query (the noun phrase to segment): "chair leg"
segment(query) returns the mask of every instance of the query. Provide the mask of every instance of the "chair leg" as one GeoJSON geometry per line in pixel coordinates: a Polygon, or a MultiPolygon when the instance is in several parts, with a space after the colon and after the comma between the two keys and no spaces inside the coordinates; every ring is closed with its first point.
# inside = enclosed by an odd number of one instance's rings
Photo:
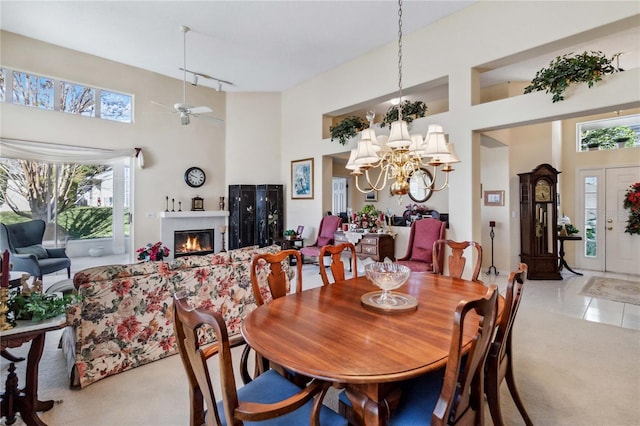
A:
{"type": "Polygon", "coordinates": [[[68,279],[70,279],[70,267],[71,266],[67,267],[67,271],[68,279]]]}
{"type": "Polygon", "coordinates": [[[517,407],[527,426],[532,426],[533,424],[527,413],[520,397],[516,386],[512,368],[511,358],[508,361],[505,377],[509,390],[513,400],[517,407]]]}
{"type": "Polygon", "coordinates": [[[500,406],[500,382],[497,371],[492,371],[491,366],[489,369],[489,373],[485,375],[485,392],[487,399],[487,403],[494,426],[504,426],[504,422],[502,418],[500,406]]]}

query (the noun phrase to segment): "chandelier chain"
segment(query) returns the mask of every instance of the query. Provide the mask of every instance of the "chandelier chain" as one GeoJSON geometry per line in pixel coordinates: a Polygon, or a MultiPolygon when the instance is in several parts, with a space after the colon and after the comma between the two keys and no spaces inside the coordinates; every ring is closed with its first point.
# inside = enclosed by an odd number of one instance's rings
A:
{"type": "Polygon", "coordinates": [[[398,13],[398,85],[399,93],[398,116],[398,120],[402,121],[402,57],[402,0],[398,0],[398,6],[399,4],[398,13]]]}

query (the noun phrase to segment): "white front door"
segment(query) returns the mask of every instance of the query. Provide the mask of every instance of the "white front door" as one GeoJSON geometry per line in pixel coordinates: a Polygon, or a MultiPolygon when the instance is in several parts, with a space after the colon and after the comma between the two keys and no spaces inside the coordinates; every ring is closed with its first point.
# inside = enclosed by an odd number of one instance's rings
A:
{"type": "Polygon", "coordinates": [[[628,217],[630,211],[623,209],[623,202],[626,192],[633,183],[640,182],[640,167],[625,167],[606,169],[606,187],[604,224],[605,230],[605,270],[611,272],[634,274],[640,275],[640,235],[624,233],[628,217]]]}

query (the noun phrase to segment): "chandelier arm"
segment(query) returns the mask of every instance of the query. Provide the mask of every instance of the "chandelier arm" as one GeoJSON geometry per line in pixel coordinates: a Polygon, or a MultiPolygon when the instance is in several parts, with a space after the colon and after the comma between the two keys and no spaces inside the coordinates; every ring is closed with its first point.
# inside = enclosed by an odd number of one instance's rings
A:
{"type": "MultiPolygon", "coordinates": [[[[382,167],[374,185],[371,181],[369,174],[369,170],[365,170],[365,175],[367,180],[367,184],[371,187],[372,190],[380,191],[384,189],[386,185],[388,178],[388,170],[389,172],[388,166],[382,167]]],[[[372,191],[367,191],[370,192],[372,191]]]]}
{"type": "Polygon", "coordinates": [[[431,185],[427,188],[434,192],[437,192],[445,189],[448,185],[449,172],[443,172],[445,175],[445,181],[441,187],[439,188],[435,188],[435,185],[437,173],[437,166],[433,166],[433,177],[431,185]]]}

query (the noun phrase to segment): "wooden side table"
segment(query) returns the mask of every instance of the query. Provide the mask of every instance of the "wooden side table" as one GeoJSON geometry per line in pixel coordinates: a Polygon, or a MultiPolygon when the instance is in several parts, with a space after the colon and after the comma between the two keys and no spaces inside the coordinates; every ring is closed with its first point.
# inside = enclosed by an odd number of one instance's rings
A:
{"type": "MultiPolygon", "coordinates": [[[[273,238],[273,242],[281,247],[282,250],[294,249],[299,250],[304,246],[304,239],[300,237],[291,239],[284,237],[276,237],[278,238],[273,238]]],[[[290,264],[294,265],[296,260],[294,256],[290,256],[290,264]]]]}
{"type": "Polygon", "coordinates": [[[579,241],[583,239],[579,236],[558,236],[559,246],[559,266],[558,271],[562,271],[563,267],[574,274],[582,276],[583,274],[575,271],[568,265],[564,257],[565,253],[564,248],[564,241],[579,241]]]}
{"type": "Polygon", "coordinates": [[[29,426],[47,426],[37,415],[37,411],[47,411],[53,407],[54,400],[42,401],[38,400],[38,374],[39,362],[42,356],[46,332],[66,327],[66,315],[60,316],[38,322],[26,321],[18,321],[18,325],[12,329],[0,332],[1,350],[18,347],[27,342],[32,341],[28,354],[25,383],[25,387],[21,392],[18,388],[18,379],[15,373],[15,364],[11,362],[9,368],[9,374],[6,381],[5,388],[0,405],[0,414],[6,418],[6,424],[12,425],[16,419],[16,413],[20,413],[23,421],[29,426]]]}

